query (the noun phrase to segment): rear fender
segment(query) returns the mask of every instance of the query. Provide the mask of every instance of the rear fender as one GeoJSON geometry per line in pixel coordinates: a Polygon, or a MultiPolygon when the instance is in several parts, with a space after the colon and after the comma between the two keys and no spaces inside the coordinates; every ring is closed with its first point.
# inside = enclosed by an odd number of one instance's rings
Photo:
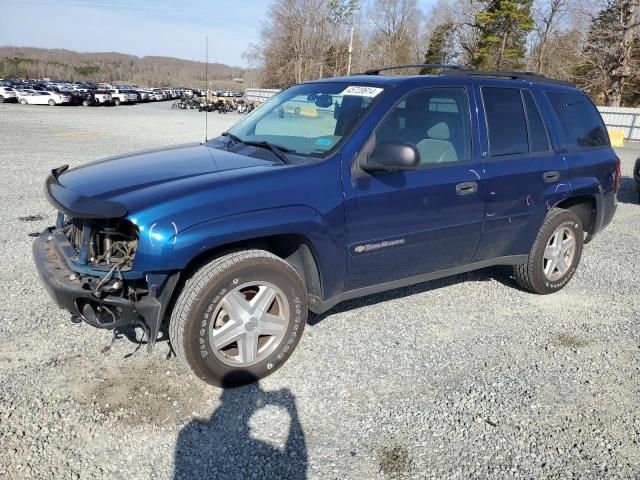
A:
{"type": "MultiPolygon", "coordinates": [[[[590,227],[588,231],[589,237],[594,235],[603,228],[605,221],[605,197],[600,183],[596,177],[585,177],[571,178],[571,193],[570,198],[577,197],[582,197],[590,199],[594,204],[594,213],[590,223],[590,227]]],[[[554,206],[556,206],[561,202],[557,202],[554,206]]]]}

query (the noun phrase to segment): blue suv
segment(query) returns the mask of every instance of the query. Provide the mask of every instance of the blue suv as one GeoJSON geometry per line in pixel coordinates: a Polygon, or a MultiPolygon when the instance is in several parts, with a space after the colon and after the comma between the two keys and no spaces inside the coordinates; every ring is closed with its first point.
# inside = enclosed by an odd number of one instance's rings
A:
{"type": "Polygon", "coordinates": [[[365,74],[303,83],[282,91],[217,138],[205,142],[111,158],[69,170],[66,165],[53,171],[46,181],[46,197],[59,211],[56,224],[37,237],[32,250],[42,282],[57,304],[72,313],[72,320],[101,328],[142,327],[150,348],[166,330],[177,357],[190,372],[213,385],[235,386],[272,373],[286,361],[300,340],[309,312],[322,313],[344,300],[495,265],[512,265],[518,286],[545,295],[561,289],[573,276],[586,244],[613,219],[621,167],[598,111],[585,93],[569,84],[528,73],[474,71],[447,66],[437,75],[388,76],[375,69],[365,74]]]}

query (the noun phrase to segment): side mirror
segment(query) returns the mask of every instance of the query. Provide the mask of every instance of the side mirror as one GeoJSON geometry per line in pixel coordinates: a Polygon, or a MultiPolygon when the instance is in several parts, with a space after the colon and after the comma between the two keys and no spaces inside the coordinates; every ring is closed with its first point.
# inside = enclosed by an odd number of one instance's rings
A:
{"type": "Polygon", "coordinates": [[[365,171],[388,170],[396,171],[416,169],[420,164],[420,155],[417,149],[413,145],[394,143],[383,143],[376,146],[372,152],[366,158],[366,163],[360,167],[365,171]]]}

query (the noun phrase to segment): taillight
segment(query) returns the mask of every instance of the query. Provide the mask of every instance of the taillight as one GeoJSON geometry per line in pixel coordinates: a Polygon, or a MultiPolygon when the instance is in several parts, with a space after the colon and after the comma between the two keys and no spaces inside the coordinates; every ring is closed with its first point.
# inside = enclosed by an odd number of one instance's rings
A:
{"type": "Polygon", "coordinates": [[[616,194],[619,191],[621,183],[621,161],[619,157],[616,157],[616,165],[614,181],[615,190],[616,194]]]}

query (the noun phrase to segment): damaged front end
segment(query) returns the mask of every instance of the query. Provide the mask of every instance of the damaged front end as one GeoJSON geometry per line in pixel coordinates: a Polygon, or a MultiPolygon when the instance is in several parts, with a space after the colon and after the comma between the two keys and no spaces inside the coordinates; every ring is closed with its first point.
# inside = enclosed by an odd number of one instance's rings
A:
{"type": "Polygon", "coordinates": [[[33,255],[39,275],[49,294],[60,307],[69,311],[74,319],[80,319],[97,328],[112,329],[127,325],[139,326],[144,330],[149,350],[155,343],[170,299],[179,277],[179,272],[141,272],[134,270],[133,266],[139,239],[138,227],[126,218],[126,208],[116,203],[77,195],[62,186],[57,180],[64,167],[53,171],[47,180],[47,195],[50,201],[59,211],[56,226],[49,228],[40,234],[33,244],[33,255]]]}

